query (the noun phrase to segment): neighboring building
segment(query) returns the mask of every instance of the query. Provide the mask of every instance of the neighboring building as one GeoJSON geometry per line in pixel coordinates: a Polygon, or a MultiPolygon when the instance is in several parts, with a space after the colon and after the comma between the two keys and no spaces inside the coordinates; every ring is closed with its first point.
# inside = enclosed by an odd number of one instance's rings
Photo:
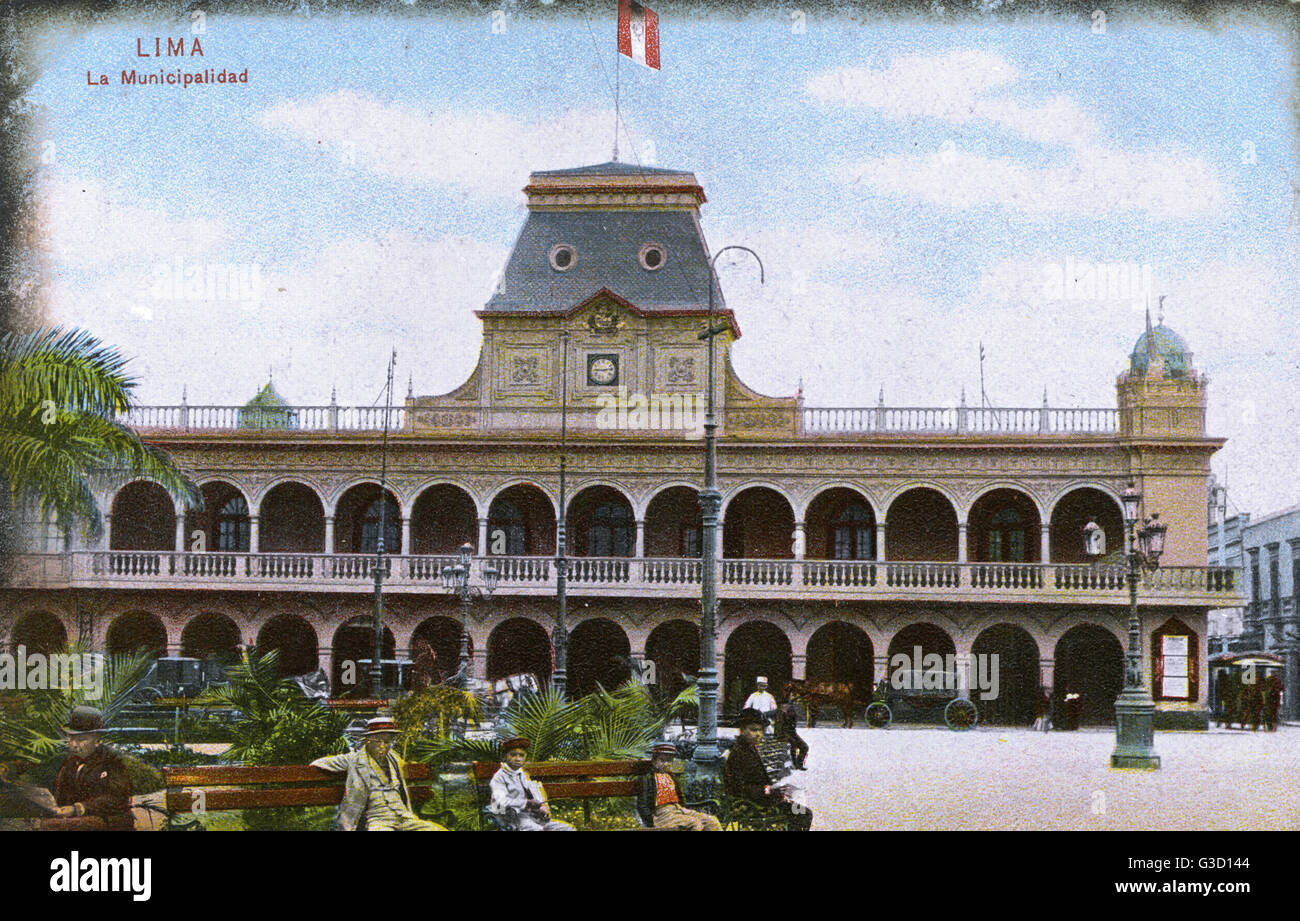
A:
{"type": "Polygon", "coordinates": [[[551,673],[562,392],[567,392],[570,687],[577,694],[627,677],[627,657],[655,660],[660,681],[675,685],[698,668],[703,404],[708,353],[700,334],[712,295],[722,329],[717,337],[718,473],[723,499],[717,645],[724,713],[733,713],[761,673],[779,690],[789,677],[871,684],[885,674],[894,653],[998,654],[1000,696],[980,704],[987,723],[1029,724],[1041,685],[1082,695],[1085,721],[1109,722],[1122,681],[1129,604],[1122,563],[1121,492],[1132,477],[1169,528],[1163,565],[1141,582],[1143,639],[1161,725],[1205,725],[1207,611],[1239,603],[1233,570],[1207,566],[1204,514],[1210,457],[1224,442],[1205,434],[1206,385],[1182,339],[1162,324],[1142,334],[1117,385],[1118,407],[986,409],[965,406],[813,408],[795,396],[765,397],[739,381],[729,359],[739,320],[712,278],[698,214],[705,195],[692,173],[613,164],[532,174],[527,189],[529,212],[496,292],[484,308],[482,354],[470,379],[447,395],[408,397],[389,419],[386,495],[378,490],[384,409],[287,405],[269,388],[248,405],[146,407],[129,418],[147,440],[170,451],[203,487],[204,510],[188,513],[154,484],[131,481],[102,494],[107,538],[92,548],[70,543],[21,558],[17,587],[0,604],[0,641],[50,647],[77,636],[101,649],[148,648],[195,656],[228,652],[240,643],[280,649],[288,673],[324,668],[342,693],[343,663],[370,656],[371,571],[380,530],[392,555],[386,586],[388,650],[402,656],[426,640],[445,673],[454,670],[461,630],[459,605],[439,577],[463,542],[501,573],[493,599],[473,602],[468,628],[475,674],[551,673]],[[1101,563],[1084,556],[1083,527],[1100,524],[1112,555],[1101,563]]]}
{"type": "Polygon", "coordinates": [[[1277,657],[1284,665],[1285,694],[1284,713],[1288,719],[1300,719],[1300,506],[1295,506],[1254,519],[1248,514],[1241,514],[1210,528],[1210,541],[1228,548],[1224,565],[1236,565],[1240,568],[1245,604],[1240,610],[1240,627],[1236,634],[1224,636],[1220,641],[1222,652],[1242,656],[1261,653],[1277,657]]]}
{"type": "MultiPolygon", "coordinates": [[[[1242,553],[1242,527],[1249,524],[1250,514],[1246,513],[1220,519],[1212,513],[1208,523],[1207,542],[1207,557],[1210,565],[1234,569],[1244,575],[1242,553]]],[[[1244,628],[1243,619],[1244,610],[1240,607],[1231,607],[1208,612],[1209,652],[1211,657],[1229,652],[1233,643],[1241,637],[1244,628]]]]}

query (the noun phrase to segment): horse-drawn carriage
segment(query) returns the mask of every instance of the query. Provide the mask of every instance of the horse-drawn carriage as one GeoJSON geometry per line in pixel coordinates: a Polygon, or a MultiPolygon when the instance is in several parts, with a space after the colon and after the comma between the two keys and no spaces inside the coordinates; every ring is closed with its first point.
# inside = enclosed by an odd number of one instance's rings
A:
{"type": "Polygon", "coordinates": [[[865,722],[873,728],[887,728],[896,717],[904,722],[925,723],[942,722],[955,732],[973,729],[978,721],[978,709],[970,699],[959,694],[957,674],[916,670],[900,674],[894,673],[897,680],[881,679],[868,702],[853,683],[792,681],[785,684],[785,693],[804,704],[809,727],[815,726],[818,707],[836,705],[842,714],[844,728],[852,728],[855,711],[864,707],[865,722]]]}

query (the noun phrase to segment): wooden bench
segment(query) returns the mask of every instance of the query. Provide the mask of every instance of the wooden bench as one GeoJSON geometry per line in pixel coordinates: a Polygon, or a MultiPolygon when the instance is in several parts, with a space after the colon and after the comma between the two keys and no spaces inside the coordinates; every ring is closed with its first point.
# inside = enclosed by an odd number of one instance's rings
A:
{"type": "MultiPolygon", "coordinates": [[[[187,767],[168,767],[163,769],[166,787],[165,804],[170,827],[195,827],[198,822],[178,823],[178,819],[204,812],[288,807],[337,806],[343,797],[346,774],[326,771],[309,765],[263,766],[210,765],[187,767]]],[[[404,766],[413,811],[433,796],[435,779],[429,764],[413,761],[404,766]]],[[[446,826],[451,818],[451,812],[442,812],[432,818],[446,826]]]]}
{"type": "MultiPolygon", "coordinates": [[[[590,805],[593,800],[610,797],[636,799],[641,789],[641,778],[652,770],[650,760],[635,760],[570,762],[529,762],[524,769],[531,778],[543,784],[549,801],[566,800],[579,800],[583,801],[585,821],[591,821],[590,805]]],[[[501,767],[500,762],[473,762],[472,769],[481,829],[509,830],[487,809],[491,799],[490,780],[501,767]]],[[[684,803],[684,807],[718,814],[720,806],[714,801],[684,803]]]]}

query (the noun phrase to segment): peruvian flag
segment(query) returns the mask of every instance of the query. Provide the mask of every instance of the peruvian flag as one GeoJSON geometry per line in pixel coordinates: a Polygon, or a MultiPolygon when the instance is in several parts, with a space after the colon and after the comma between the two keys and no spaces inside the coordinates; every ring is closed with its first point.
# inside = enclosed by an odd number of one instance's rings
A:
{"type": "Polygon", "coordinates": [[[638,63],[655,70],[660,70],[658,16],[653,11],[632,0],[619,0],[618,13],[618,52],[638,63]]]}

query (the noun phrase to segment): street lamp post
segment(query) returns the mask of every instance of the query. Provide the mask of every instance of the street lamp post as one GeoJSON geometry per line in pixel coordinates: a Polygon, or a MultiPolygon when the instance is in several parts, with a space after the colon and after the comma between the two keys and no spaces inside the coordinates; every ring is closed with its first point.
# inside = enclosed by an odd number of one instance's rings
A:
{"type": "Polygon", "coordinates": [[[746,246],[731,245],[718,250],[709,261],[708,298],[708,323],[700,338],[707,341],[707,408],[704,426],[706,451],[703,489],[699,497],[702,515],[702,605],[698,691],[698,734],[693,759],[700,774],[715,775],[720,758],[717,736],[717,716],[718,678],[715,647],[717,595],[717,531],[721,502],[716,480],[716,437],[714,336],[730,328],[730,323],[714,326],[714,268],[717,258],[727,250],[740,250],[751,254],[759,264],[761,284],[764,280],[763,264],[757,254],[746,246]]]}
{"type": "Polygon", "coordinates": [[[499,572],[486,561],[481,569],[482,585],[470,585],[474,551],[473,545],[466,543],[460,547],[458,565],[442,568],[443,586],[460,596],[462,610],[462,626],[457,683],[463,688],[468,686],[471,672],[468,629],[471,603],[474,597],[490,597],[497,584],[499,572]]]}
{"type": "Polygon", "coordinates": [[[1143,675],[1141,626],[1137,601],[1137,588],[1142,571],[1156,569],[1163,551],[1166,526],[1160,522],[1158,513],[1144,520],[1142,528],[1137,527],[1141,508],[1142,496],[1131,480],[1122,496],[1126,537],[1127,576],[1130,598],[1130,610],[1124,687],[1116,702],[1116,745],[1110,760],[1110,767],[1149,770],[1159,769],[1161,759],[1154,753],[1153,740],[1154,702],[1143,675]]]}

